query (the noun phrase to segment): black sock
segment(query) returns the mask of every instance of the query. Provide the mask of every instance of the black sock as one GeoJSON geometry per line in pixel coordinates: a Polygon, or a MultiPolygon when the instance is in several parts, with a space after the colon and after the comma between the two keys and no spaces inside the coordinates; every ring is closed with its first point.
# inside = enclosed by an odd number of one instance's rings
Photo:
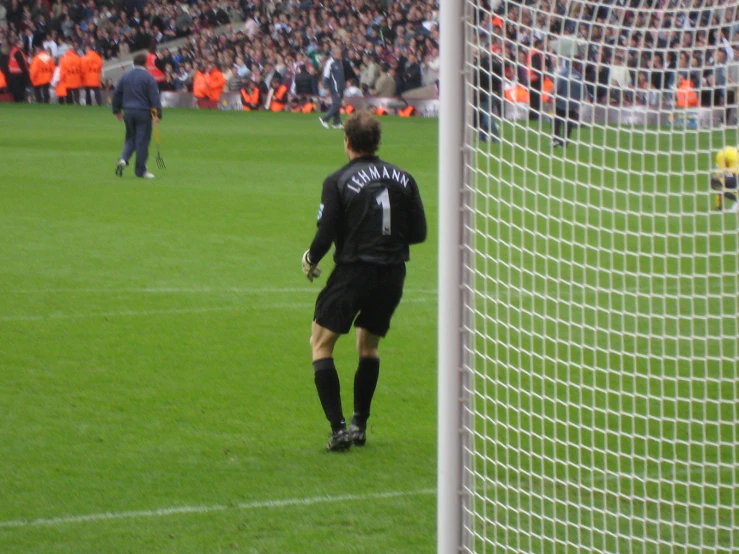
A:
{"type": "Polygon", "coordinates": [[[737,198],[736,194],[729,192],[724,192],[723,197],[734,202],[737,202],[737,198]]]}
{"type": "Polygon", "coordinates": [[[362,428],[366,427],[366,422],[370,415],[370,408],[372,400],[377,384],[379,373],[380,362],[379,358],[360,357],[359,362],[354,381],[354,414],[352,422],[362,428]]]}
{"type": "Polygon", "coordinates": [[[314,379],[320,401],[327,419],[330,423],[333,431],[345,428],[345,421],[342,409],[340,391],[340,381],[335,367],[333,358],[323,358],[313,362],[314,372],[314,379]]]}

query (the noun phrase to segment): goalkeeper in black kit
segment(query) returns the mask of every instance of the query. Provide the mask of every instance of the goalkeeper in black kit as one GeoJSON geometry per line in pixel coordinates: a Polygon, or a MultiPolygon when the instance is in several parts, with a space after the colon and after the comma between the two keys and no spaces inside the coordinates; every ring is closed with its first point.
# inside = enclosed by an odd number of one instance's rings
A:
{"type": "Polygon", "coordinates": [[[319,398],[332,432],[326,451],[343,451],[366,443],[366,427],[380,369],[379,341],[387,334],[392,316],[401,299],[409,256],[409,245],[424,242],[427,232],[425,213],[416,182],[409,173],[377,157],[381,136],[380,123],[371,113],[362,111],[351,116],[344,125],[344,148],[350,162],[324,180],[315,238],[302,259],[303,271],[310,282],[320,275],[319,263],[335,243],[335,267],[316,301],[311,337],[314,378],[319,398]],[[350,332],[352,322],[356,328],[359,360],[354,379],[354,411],[349,430],[343,414],[338,374],[333,359],[334,346],[341,335],[350,332]]]}

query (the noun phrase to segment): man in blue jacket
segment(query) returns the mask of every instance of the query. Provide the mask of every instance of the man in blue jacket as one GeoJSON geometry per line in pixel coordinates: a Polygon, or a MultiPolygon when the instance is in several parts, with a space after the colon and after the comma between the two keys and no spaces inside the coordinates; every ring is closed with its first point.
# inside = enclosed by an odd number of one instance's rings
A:
{"type": "Polygon", "coordinates": [[[114,91],[112,101],[112,109],[119,121],[124,120],[126,129],[126,136],[122,153],[116,167],[116,174],[120,177],[134,152],[136,152],[135,175],[140,178],[154,178],[153,174],[148,171],[146,165],[152,130],[152,125],[156,125],[162,117],[162,107],[157,84],[154,78],[146,69],[146,54],[139,54],[133,58],[134,67],[122,76],[114,91]],[[152,113],[152,109],[156,109],[156,118],[152,113]]]}
{"type": "Polygon", "coordinates": [[[342,99],[346,84],[343,64],[342,59],[342,51],[340,46],[336,45],[332,48],[332,55],[324,67],[323,76],[324,87],[330,92],[332,103],[327,111],[319,120],[323,127],[328,128],[328,120],[333,120],[332,128],[341,129],[343,128],[339,114],[342,103],[342,99]]]}
{"type": "Polygon", "coordinates": [[[587,99],[587,92],[583,84],[582,65],[580,60],[572,60],[556,77],[556,89],[554,135],[553,147],[566,147],[573,129],[578,127],[581,103],[587,99]]]}

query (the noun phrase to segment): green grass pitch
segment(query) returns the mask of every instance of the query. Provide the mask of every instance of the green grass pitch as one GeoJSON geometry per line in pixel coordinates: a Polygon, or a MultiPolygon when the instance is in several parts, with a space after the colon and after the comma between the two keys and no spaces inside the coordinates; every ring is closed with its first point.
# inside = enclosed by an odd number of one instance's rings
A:
{"type": "MultiPolygon", "coordinates": [[[[0,553],[220,552],[279,553],[304,552],[429,552],[435,542],[436,400],[435,333],[435,225],[428,242],[414,249],[405,298],[381,353],[384,358],[366,449],[333,456],[322,451],[330,430],[316,397],[308,343],[313,302],[324,278],[310,285],[301,272],[300,259],[313,237],[323,178],[345,162],[341,132],[323,130],[314,117],[168,110],[161,127],[162,154],[168,169],[159,171],[150,157],[156,180],[135,180],[130,166],[121,180],[113,172],[122,145],[123,128],[106,109],[0,106],[3,129],[0,140],[0,360],[0,553]],[[42,518],[52,522],[12,525],[42,518]]],[[[420,119],[406,122],[387,120],[383,154],[412,170],[421,186],[432,223],[436,217],[436,124],[420,119]]],[[[353,337],[340,343],[336,357],[349,413],[354,369],[353,337]]]]}
{"type": "MultiPolygon", "coordinates": [[[[436,544],[436,457],[437,121],[383,117],[383,157],[408,169],[419,183],[430,224],[429,241],[412,249],[405,296],[381,351],[383,361],[366,447],[335,456],[322,452],[329,431],[314,389],[308,340],[314,299],[332,265],[327,258],[319,283],[306,282],[299,261],[313,236],[322,180],[344,162],[341,132],[323,130],[315,116],[168,110],[160,130],[166,171],[148,163],[157,179],[135,180],[131,166],[121,180],[113,174],[124,131],[107,109],[0,105],[0,418],[0,554],[13,553],[432,553],[436,544]]],[[[695,366],[671,366],[666,389],[656,360],[629,356],[643,348],[656,355],[655,344],[634,344],[631,329],[664,337],[702,334],[705,329],[683,328],[677,315],[694,315],[720,335],[737,334],[730,316],[711,320],[710,313],[729,314],[728,306],[709,302],[680,305],[659,304],[617,292],[640,291],[639,270],[661,289],[730,295],[737,282],[685,279],[682,275],[721,270],[736,276],[736,216],[709,213],[710,197],[698,192],[697,174],[709,172],[712,160],[699,153],[737,142],[736,133],[662,133],[618,129],[581,131],[584,145],[551,155],[549,141],[523,126],[506,125],[503,133],[518,144],[484,148],[477,165],[498,177],[472,195],[477,209],[478,283],[490,295],[476,306],[530,332],[518,333],[480,317],[475,324],[488,333],[475,347],[525,371],[490,375],[484,402],[496,420],[488,423],[488,457],[476,467],[497,481],[486,485],[495,502],[479,505],[500,526],[483,529],[480,550],[534,552],[665,552],[663,544],[739,544],[736,532],[709,537],[694,521],[738,527],[737,494],[713,498],[738,478],[731,468],[704,475],[684,474],[669,492],[628,476],[677,470],[647,463],[660,453],[684,460],[692,455],[674,428],[642,426],[686,408],[736,442],[736,364],[717,369],[726,389],[683,389],[695,366]],[[598,483],[599,476],[541,460],[557,458],[620,468],[626,476],[598,483]],[[686,400],[661,413],[634,394],[642,390],[686,400]],[[679,505],[688,499],[723,509],[682,514],[679,505]],[[589,509],[617,506],[621,517],[590,519],[589,509]],[[602,320],[610,306],[614,312],[652,313],[656,316],[602,320]],[[675,245],[695,254],[693,262],[667,255],[675,245]],[[653,522],[660,515],[685,523],[667,529],[653,522]],[[608,407],[602,411],[567,410],[567,403],[608,407]],[[618,442],[616,429],[647,438],[618,442]],[[585,348],[602,340],[612,341],[606,353],[585,348]],[[563,312],[567,299],[584,298],[579,309],[563,312]],[[651,450],[665,435],[675,451],[651,450]],[[624,367],[604,383],[604,367],[624,367]],[[571,331],[572,349],[563,349],[560,341],[571,331]],[[593,484],[603,492],[587,493],[578,483],[593,484]]],[[[352,336],[340,341],[336,356],[348,414],[356,360],[352,336]]],[[[735,447],[726,451],[701,450],[706,464],[739,459],[735,447]]],[[[735,348],[727,338],[704,348],[735,348]]],[[[661,346],[686,347],[677,339],[661,346]]]]}

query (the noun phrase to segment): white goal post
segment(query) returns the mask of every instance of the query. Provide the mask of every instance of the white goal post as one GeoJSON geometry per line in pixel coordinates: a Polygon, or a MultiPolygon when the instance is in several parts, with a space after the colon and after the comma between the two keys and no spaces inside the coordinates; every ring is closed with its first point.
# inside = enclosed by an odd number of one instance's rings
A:
{"type": "Polygon", "coordinates": [[[736,105],[739,100],[739,0],[440,0],[438,400],[438,452],[437,549],[438,553],[739,553],[739,205],[735,192],[739,173],[739,134],[736,105]]]}

